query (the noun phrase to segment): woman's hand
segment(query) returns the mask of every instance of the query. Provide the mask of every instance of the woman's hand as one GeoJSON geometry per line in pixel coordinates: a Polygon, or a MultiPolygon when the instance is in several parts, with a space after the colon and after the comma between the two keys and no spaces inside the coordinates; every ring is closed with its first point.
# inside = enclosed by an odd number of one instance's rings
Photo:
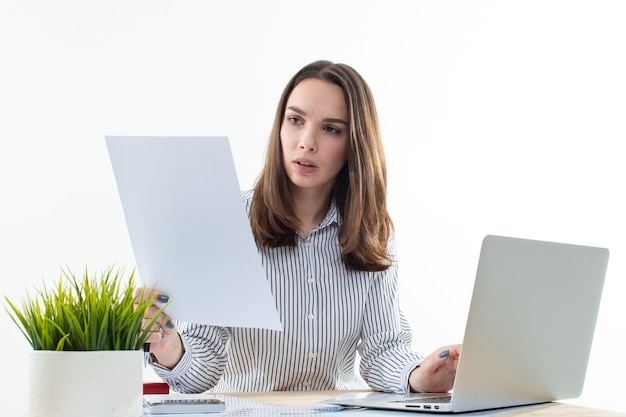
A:
{"type": "Polygon", "coordinates": [[[411,391],[416,392],[446,392],[452,389],[454,382],[462,345],[459,344],[442,347],[426,357],[422,363],[409,374],[409,383],[411,391]]]}
{"type": "MultiPolygon", "coordinates": [[[[154,355],[160,365],[171,369],[175,367],[183,356],[184,351],[184,347],[176,329],[175,322],[167,315],[163,311],[152,325],[150,329],[151,332],[146,341],[150,347],[150,353],[154,355]]],[[[150,297],[154,296],[154,304],[147,309],[144,318],[143,323],[144,329],[148,326],[152,319],[169,300],[168,296],[157,291],[150,291],[144,288],[137,288],[134,293],[136,301],[142,297],[150,297]]]]}

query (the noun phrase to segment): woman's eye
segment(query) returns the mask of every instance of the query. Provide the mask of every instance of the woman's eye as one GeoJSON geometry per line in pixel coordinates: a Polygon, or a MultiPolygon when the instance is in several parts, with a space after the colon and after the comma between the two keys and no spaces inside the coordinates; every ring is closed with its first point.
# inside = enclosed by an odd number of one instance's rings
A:
{"type": "Polygon", "coordinates": [[[330,126],[325,126],[323,129],[325,132],[335,134],[339,134],[340,132],[340,130],[335,128],[336,127],[330,126]]]}
{"type": "Polygon", "coordinates": [[[302,120],[294,116],[290,116],[286,118],[288,120],[290,124],[294,125],[298,125],[302,124],[302,120]]]}

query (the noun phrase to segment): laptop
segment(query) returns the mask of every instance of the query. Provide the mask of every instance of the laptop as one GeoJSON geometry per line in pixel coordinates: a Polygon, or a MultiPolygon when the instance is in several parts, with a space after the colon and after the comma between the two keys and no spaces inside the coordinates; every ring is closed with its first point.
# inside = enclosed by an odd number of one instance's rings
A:
{"type": "Polygon", "coordinates": [[[483,240],[457,373],[451,393],[433,394],[349,393],[329,400],[332,404],[404,411],[456,413],[542,403],[578,397],[583,387],[609,255],[609,250],[602,248],[489,235],[483,240]]]}

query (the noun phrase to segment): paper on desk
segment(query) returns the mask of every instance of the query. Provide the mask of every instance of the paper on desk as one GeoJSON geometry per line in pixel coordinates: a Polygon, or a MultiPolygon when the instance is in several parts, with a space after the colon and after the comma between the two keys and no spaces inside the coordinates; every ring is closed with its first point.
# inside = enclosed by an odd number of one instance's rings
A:
{"type": "MultiPolygon", "coordinates": [[[[349,410],[348,408],[326,404],[319,404],[299,407],[282,405],[235,396],[219,394],[215,394],[214,397],[223,401],[226,406],[226,410],[221,412],[215,412],[200,414],[198,413],[170,414],[171,417],[240,417],[284,417],[291,416],[304,417],[308,416],[313,417],[320,417],[320,415],[327,413],[334,415],[338,412],[349,410]]],[[[151,414],[144,410],[144,417],[164,417],[164,414],[151,414]]]]}
{"type": "Polygon", "coordinates": [[[272,294],[253,237],[243,202],[228,140],[224,137],[151,137],[107,136],[106,140],[139,273],[148,288],[155,287],[170,297],[171,302],[166,311],[173,319],[211,325],[264,328],[278,330],[282,329],[272,294]]]}

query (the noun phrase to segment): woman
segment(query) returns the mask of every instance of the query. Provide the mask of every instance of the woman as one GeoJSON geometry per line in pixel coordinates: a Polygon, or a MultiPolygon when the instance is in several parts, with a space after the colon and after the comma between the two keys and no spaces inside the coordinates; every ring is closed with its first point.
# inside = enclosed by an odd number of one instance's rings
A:
{"type": "MultiPolygon", "coordinates": [[[[319,61],[305,66],[288,83],[279,102],[264,167],[252,191],[243,193],[252,228],[284,328],[282,332],[260,329],[215,327],[175,322],[165,315],[159,318],[160,329],[151,336],[151,361],[157,374],[170,384],[173,390],[183,392],[222,391],[317,390],[362,388],[362,384],[354,372],[357,350],[360,355],[360,375],[373,390],[395,392],[441,392],[451,389],[460,352],[460,345],[444,347],[425,358],[410,349],[411,331],[398,305],[397,271],[392,222],[386,209],[386,169],[375,105],[370,89],[360,75],[348,65],[319,61]]],[[[160,301],[167,301],[167,295],[159,295],[160,301]]]]}

